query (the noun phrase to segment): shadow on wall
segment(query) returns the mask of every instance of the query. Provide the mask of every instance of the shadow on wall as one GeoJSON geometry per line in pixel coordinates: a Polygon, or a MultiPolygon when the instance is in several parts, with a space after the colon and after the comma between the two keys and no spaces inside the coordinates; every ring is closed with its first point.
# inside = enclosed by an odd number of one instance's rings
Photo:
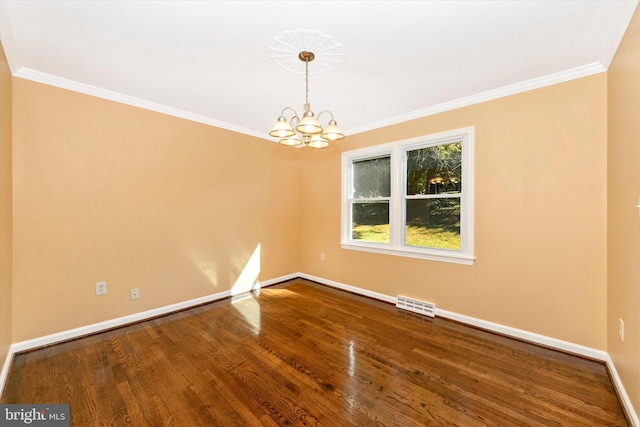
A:
{"type": "MultiPolygon", "coordinates": [[[[260,308],[251,291],[255,291],[259,294],[259,276],[261,269],[261,244],[258,244],[242,268],[230,291],[232,305],[245,319],[252,330],[257,336],[260,332],[260,308]]],[[[211,285],[216,288],[218,284],[218,272],[216,260],[206,259],[193,253],[189,256],[193,263],[206,278],[211,285]]]]}
{"type": "MultiPolygon", "coordinates": [[[[258,279],[260,271],[261,245],[258,244],[249,258],[244,264],[230,291],[232,296],[242,294],[251,291],[259,283],[258,279]]],[[[207,280],[213,288],[217,288],[219,283],[219,267],[217,262],[210,257],[206,257],[196,253],[192,252],[189,258],[193,264],[207,280]]]]}

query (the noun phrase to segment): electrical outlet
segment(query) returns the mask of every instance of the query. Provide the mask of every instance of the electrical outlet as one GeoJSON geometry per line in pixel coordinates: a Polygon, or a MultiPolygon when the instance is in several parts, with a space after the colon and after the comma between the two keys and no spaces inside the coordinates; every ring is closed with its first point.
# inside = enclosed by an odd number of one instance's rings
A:
{"type": "Polygon", "coordinates": [[[623,341],[624,341],[624,323],[623,319],[620,318],[619,321],[619,332],[620,340],[623,341]]]}
{"type": "Polygon", "coordinates": [[[97,282],[96,285],[96,295],[103,295],[107,293],[107,283],[105,282],[97,282]]]}
{"type": "Polygon", "coordinates": [[[325,261],[325,254],[326,253],[322,252],[320,254],[320,261],[325,261]]]}
{"type": "Polygon", "coordinates": [[[132,288],[130,291],[130,298],[131,300],[135,300],[139,299],[139,288],[132,288]]]}

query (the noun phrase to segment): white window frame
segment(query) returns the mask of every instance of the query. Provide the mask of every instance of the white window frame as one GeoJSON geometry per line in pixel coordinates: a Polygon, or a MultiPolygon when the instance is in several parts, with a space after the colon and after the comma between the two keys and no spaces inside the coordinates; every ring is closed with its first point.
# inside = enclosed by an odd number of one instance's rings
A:
{"type": "Polygon", "coordinates": [[[475,259],[474,252],[474,126],[460,129],[393,142],[342,153],[342,198],[341,245],[343,249],[355,250],[468,265],[472,265],[475,259]],[[461,237],[461,250],[453,250],[417,247],[404,245],[406,184],[406,151],[458,141],[462,141],[462,191],[460,195],[461,207],[460,219],[461,237]],[[379,157],[391,156],[391,196],[389,202],[390,243],[381,243],[353,240],[351,236],[353,188],[353,162],[379,157]]]}

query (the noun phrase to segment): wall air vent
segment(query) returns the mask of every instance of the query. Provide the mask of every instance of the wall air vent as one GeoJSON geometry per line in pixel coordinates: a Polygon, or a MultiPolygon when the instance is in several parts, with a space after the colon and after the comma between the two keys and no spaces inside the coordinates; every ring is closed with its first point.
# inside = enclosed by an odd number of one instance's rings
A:
{"type": "Polygon", "coordinates": [[[435,317],[435,304],[421,301],[398,295],[397,300],[396,307],[416,313],[431,317],[435,317]]]}

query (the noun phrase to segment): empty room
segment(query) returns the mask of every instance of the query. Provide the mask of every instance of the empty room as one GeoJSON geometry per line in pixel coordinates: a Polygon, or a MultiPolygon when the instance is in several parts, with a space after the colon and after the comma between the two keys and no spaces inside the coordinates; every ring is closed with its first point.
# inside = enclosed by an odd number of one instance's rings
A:
{"type": "Polygon", "coordinates": [[[637,0],[528,1],[0,1],[0,426],[640,426],[640,11],[637,0]]]}

